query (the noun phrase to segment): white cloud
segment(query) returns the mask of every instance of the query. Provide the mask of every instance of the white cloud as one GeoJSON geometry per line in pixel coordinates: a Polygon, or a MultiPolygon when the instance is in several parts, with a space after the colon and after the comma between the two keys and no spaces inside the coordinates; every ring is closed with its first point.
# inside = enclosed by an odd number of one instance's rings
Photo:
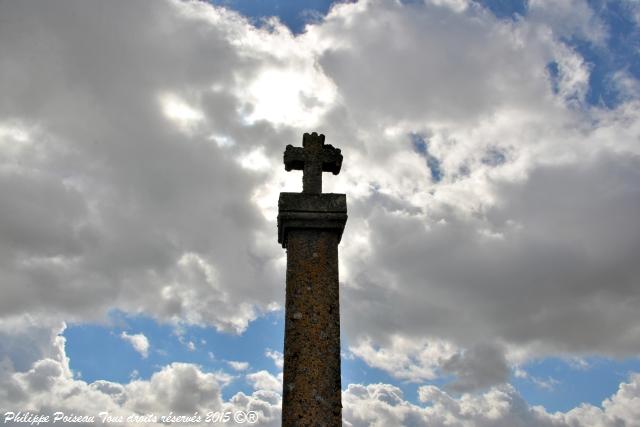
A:
{"type": "Polygon", "coordinates": [[[424,2],[429,2],[435,5],[448,7],[455,11],[459,13],[465,11],[469,5],[469,0],[427,0],[424,2]]]}
{"type": "Polygon", "coordinates": [[[150,346],[149,341],[145,335],[141,333],[131,335],[124,331],[119,336],[124,340],[128,342],[133,346],[134,350],[138,352],[143,358],[147,358],[148,356],[150,346]]]}
{"type": "Polygon", "coordinates": [[[255,390],[266,390],[280,393],[282,390],[283,373],[281,372],[275,376],[266,370],[262,370],[257,372],[251,373],[246,375],[247,380],[250,382],[255,390]]]}
{"type": "Polygon", "coordinates": [[[266,120],[274,124],[310,128],[315,126],[319,118],[333,102],[335,97],[335,88],[330,80],[318,73],[317,69],[311,68],[305,69],[293,68],[289,66],[284,69],[266,69],[253,81],[247,89],[246,98],[252,101],[254,107],[247,119],[253,122],[257,120],[266,120]]]}
{"type": "MultiPolygon", "coordinates": [[[[133,379],[126,384],[100,380],[90,383],[74,378],[68,367],[63,341],[50,339],[44,335],[37,340],[44,353],[50,356],[37,360],[23,371],[4,370],[0,380],[0,406],[6,411],[17,411],[26,408],[41,412],[63,411],[80,415],[95,415],[106,410],[112,416],[177,414],[190,415],[196,412],[204,414],[209,411],[238,410],[258,412],[258,426],[278,426],[280,419],[282,374],[275,376],[264,370],[250,374],[246,378],[257,388],[250,396],[240,392],[225,401],[220,392],[234,377],[223,372],[207,372],[197,365],[186,363],[173,363],[163,367],[147,380],[133,379]]],[[[350,384],[343,392],[343,417],[345,426],[431,426],[494,427],[498,426],[549,427],[594,427],[637,426],[640,418],[640,374],[632,374],[627,382],[621,383],[617,392],[603,402],[601,406],[581,405],[567,412],[548,413],[543,408],[529,406],[511,386],[507,385],[492,388],[479,394],[452,395],[434,386],[423,386],[418,389],[419,404],[410,403],[399,388],[388,384],[350,384]]],[[[20,342],[20,337],[6,337],[3,341],[13,348],[20,342]]],[[[48,330],[54,335],[62,330],[52,325],[48,330]]],[[[124,422],[125,427],[140,424],[124,422]]],[[[149,423],[151,427],[162,423],[149,423]]]]}
{"type": "Polygon", "coordinates": [[[5,96],[0,103],[0,116],[1,140],[15,147],[0,153],[0,193],[9,209],[0,219],[4,258],[1,272],[12,290],[2,302],[3,315],[44,312],[70,320],[101,319],[110,308],[146,313],[163,320],[212,325],[223,331],[240,332],[265,308],[281,298],[275,270],[258,263],[252,268],[244,268],[256,259],[267,261],[280,253],[276,244],[269,248],[255,247],[250,243],[256,230],[271,229],[249,197],[259,179],[231,160],[255,148],[254,141],[274,146],[294,135],[289,128],[279,132],[263,121],[250,126],[242,123],[240,92],[270,60],[235,36],[250,38],[267,31],[257,30],[236,14],[197,3],[164,1],[141,3],[133,7],[109,7],[97,16],[94,3],[85,3],[73,13],[85,26],[69,25],[64,3],[58,8],[38,8],[37,17],[27,5],[2,5],[2,12],[13,24],[3,26],[0,86],[5,96]],[[225,135],[232,145],[205,142],[211,134],[225,135]],[[24,46],[41,47],[41,52],[23,57],[24,46]],[[34,23],[40,29],[38,34],[26,29],[34,23]],[[16,134],[25,147],[15,149],[16,134]],[[207,269],[216,270],[214,280],[205,273],[207,269]]]}
{"type": "MultiPolygon", "coordinates": [[[[640,353],[637,310],[639,233],[637,228],[640,106],[633,90],[620,106],[606,110],[584,104],[591,70],[583,58],[560,40],[574,35],[598,44],[607,36],[587,3],[577,0],[558,7],[546,1],[531,2],[531,16],[512,21],[501,20],[466,1],[414,3],[371,1],[335,5],[327,17],[296,38],[275,21],[259,30],[237,14],[200,2],[157,1],[118,5],[87,2],[71,6],[9,2],[1,3],[0,52],[0,193],[4,208],[0,214],[1,323],[49,335],[35,324],[51,322],[97,320],[113,309],[149,315],[161,321],[211,326],[225,332],[242,333],[251,321],[283,301],[284,253],[275,241],[275,213],[278,191],[300,188],[300,174],[284,172],[280,161],[285,143],[299,143],[301,132],[317,129],[344,152],[345,162],[341,175],[325,178],[325,190],[348,193],[350,218],[341,246],[343,327],[352,352],[373,366],[395,372],[400,378],[424,381],[444,371],[457,375],[451,387],[473,388],[503,381],[505,364],[551,354],[628,356],[640,353]],[[423,154],[413,147],[408,134],[420,134],[424,140],[423,154]],[[557,63],[558,76],[550,76],[548,63],[557,63]],[[272,93],[291,82],[280,98],[272,93]],[[434,160],[442,176],[434,179],[434,160]]],[[[11,349],[5,363],[21,369],[37,361],[57,358],[25,336],[11,349]]],[[[42,361],[37,376],[54,377],[54,365],[42,361]]],[[[634,80],[620,73],[613,82],[633,89],[634,80]]]]}
{"type": "Polygon", "coordinates": [[[241,156],[238,160],[241,166],[246,169],[256,171],[265,171],[271,168],[270,160],[265,156],[264,151],[264,147],[258,147],[250,152],[245,154],[241,156]]]}
{"type": "Polygon", "coordinates": [[[370,339],[363,339],[350,347],[352,354],[360,358],[370,366],[383,370],[393,377],[402,380],[419,383],[437,378],[446,374],[454,375],[455,380],[446,387],[458,392],[485,389],[493,385],[506,383],[510,372],[509,366],[504,356],[504,349],[494,344],[479,344],[467,350],[461,349],[449,342],[441,340],[410,340],[395,334],[385,346],[374,346],[370,339]]]}
{"type": "Polygon", "coordinates": [[[602,408],[584,404],[565,413],[559,412],[551,414],[538,406],[530,407],[510,385],[494,388],[482,394],[464,394],[459,397],[452,396],[434,386],[424,386],[419,389],[420,400],[425,406],[415,405],[405,400],[401,390],[394,386],[383,384],[360,385],[352,383],[343,394],[345,425],[354,426],[383,426],[387,425],[408,426],[434,426],[491,427],[508,426],[537,427],[611,427],[619,425],[637,426],[639,390],[640,377],[636,375],[630,378],[628,383],[621,384],[617,393],[603,402],[602,408]]]}
{"type": "Polygon", "coordinates": [[[452,357],[456,352],[456,347],[447,342],[437,340],[422,342],[407,339],[399,335],[394,335],[387,346],[376,347],[370,339],[364,339],[349,348],[352,353],[363,360],[369,365],[383,370],[399,379],[417,382],[433,379],[438,376],[437,369],[444,361],[452,357]]]}
{"type": "MultiPolygon", "coordinates": [[[[199,366],[187,363],[172,363],[161,368],[147,380],[143,380],[134,375],[127,384],[99,380],[91,383],[75,378],[69,368],[64,346],[64,338],[56,335],[64,330],[54,324],[50,326],[30,327],[31,332],[40,332],[40,336],[34,334],[32,340],[42,349],[41,356],[27,367],[4,365],[0,379],[0,407],[5,411],[15,412],[28,410],[44,413],[61,412],[96,416],[103,411],[113,416],[122,416],[154,414],[158,416],[170,414],[192,415],[197,410],[201,415],[211,411],[253,410],[259,412],[259,426],[276,426],[280,419],[280,397],[277,393],[259,390],[248,396],[240,392],[226,401],[221,398],[221,390],[234,378],[225,372],[206,372],[199,366]]],[[[9,360],[18,348],[24,344],[24,337],[7,335],[2,337],[4,345],[0,350],[0,360],[9,360]]],[[[123,422],[123,426],[135,426],[141,424],[134,422],[123,422]]],[[[158,426],[165,425],[159,422],[145,425],[158,426]]]]}
{"type": "MultiPolygon", "coordinates": [[[[640,81],[627,70],[619,70],[612,75],[611,80],[612,86],[623,99],[632,101],[636,99],[640,98],[640,81]]],[[[639,2],[638,10],[640,11],[640,4],[639,2]]]]}
{"type": "Polygon", "coordinates": [[[282,353],[278,351],[270,349],[266,349],[265,354],[265,356],[273,360],[273,361],[275,365],[278,369],[282,369],[284,365],[284,358],[282,353]]]}
{"type": "Polygon", "coordinates": [[[188,130],[198,122],[203,120],[204,116],[202,112],[190,106],[185,102],[176,96],[169,94],[165,94],[160,97],[160,101],[163,111],[167,118],[171,119],[183,129],[188,130]]]}
{"type": "MultiPolygon", "coordinates": [[[[507,361],[526,348],[529,356],[565,353],[637,354],[637,323],[631,319],[632,308],[623,302],[637,299],[639,274],[630,258],[640,241],[634,224],[639,177],[633,172],[640,150],[633,132],[638,130],[637,104],[633,101],[606,112],[584,105],[590,70],[584,59],[547,30],[556,25],[539,14],[513,22],[499,21],[472,8],[461,14],[435,8],[366,1],[358,6],[336,8],[308,37],[341,41],[320,53],[320,63],[337,86],[347,119],[327,119],[338,141],[353,141],[345,150],[350,161],[334,187],[350,195],[350,222],[341,247],[344,267],[343,320],[353,351],[370,364],[408,378],[429,378],[446,359],[405,364],[412,370],[402,369],[403,361],[420,360],[424,339],[443,339],[471,352],[484,341],[509,353],[494,352],[492,382],[504,382],[507,361]],[[413,151],[407,133],[423,134],[430,154],[438,159],[443,181],[434,184],[425,158],[413,151]],[[399,336],[409,344],[403,350],[384,353],[399,336]],[[552,82],[546,69],[549,62],[558,63],[557,81],[552,82]],[[358,337],[370,339],[370,348],[358,347],[358,337]],[[400,35],[391,41],[378,27],[400,35]],[[606,220],[613,212],[620,222],[606,220]]],[[[583,22],[593,13],[585,3],[583,22]]]]}
{"type": "Polygon", "coordinates": [[[598,45],[603,46],[608,36],[607,27],[594,12],[587,1],[583,0],[574,0],[559,2],[548,0],[530,0],[528,3],[528,19],[550,27],[557,37],[561,37],[565,38],[576,37],[583,39],[598,45]]]}
{"type": "Polygon", "coordinates": [[[243,371],[247,370],[250,366],[248,362],[236,361],[227,361],[227,363],[233,370],[238,371],[243,371]]]}

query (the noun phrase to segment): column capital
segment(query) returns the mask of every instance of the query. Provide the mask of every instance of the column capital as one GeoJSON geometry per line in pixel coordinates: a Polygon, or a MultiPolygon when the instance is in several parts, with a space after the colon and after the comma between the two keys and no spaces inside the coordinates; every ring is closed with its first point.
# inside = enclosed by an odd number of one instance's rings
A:
{"type": "Polygon", "coordinates": [[[332,230],[336,232],[340,241],[347,218],[346,194],[329,193],[314,194],[304,193],[292,193],[282,192],[278,202],[279,211],[277,220],[278,230],[278,242],[282,244],[283,249],[287,247],[287,232],[292,229],[315,229],[332,230]]]}

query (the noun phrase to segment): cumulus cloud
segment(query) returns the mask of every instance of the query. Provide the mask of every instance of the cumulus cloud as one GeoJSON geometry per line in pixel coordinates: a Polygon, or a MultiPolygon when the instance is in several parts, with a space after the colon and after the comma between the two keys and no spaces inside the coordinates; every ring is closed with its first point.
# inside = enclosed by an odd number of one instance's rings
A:
{"type": "MultiPolygon", "coordinates": [[[[57,334],[63,331],[57,326],[53,325],[48,328],[49,336],[42,339],[38,344],[44,350],[41,357],[23,369],[5,365],[0,378],[0,407],[5,411],[15,412],[29,410],[44,414],[51,414],[59,410],[67,414],[92,415],[99,419],[99,413],[107,413],[111,416],[143,416],[151,414],[158,416],[173,414],[191,415],[198,411],[202,416],[211,411],[258,411],[261,426],[275,426],[280,420],[280,395],[263,389],[248,395],[237,393],[228,400],[222,400],[221,391],[234,377],[224,372],[206,372],[198,365],[187,363],[172,363],[161,368],[147,380],[134,379],[125,384],[101,380],[90,383],[74,378],[69,368],[64,346],[64,339],[57,334]]],[[[23,342],[22,337],[5,337],[6,346],[0,354],[4,361],[11,351],[5,353],[6,348],[15,348],[23,342]]],[[[141,424],[133,421],[121,423],[127,427],[141,424]]],[[[145,425],[165,425],[160,422],[145,425]]],[[[45,330],[44,326],[33,330],[45,330]]],[[[84,425],[94,425],[98,423],[87,423],[84,425]]]]}
{"type": "Polygon", "coordinates": [[[259,390],[265,390],[277,392],[281,392],[282,390],[283,373],[281,371],[278,375],[274,375],[269,372],[265,370],[262,370],[257,372],[251,373],[246,375],[247,380],[251,383],[254,389],[259,390]]]}
{"type": "Polygon", "coordinates": [[[233,369],[237,371],[243,371],[248,369],[249,368],[249,364],[248,362],[234,361],[227,361],[227,364],[233,369]]]}
{"type": "MultiPolygon", "coordinates": [[[[105,412],[112,416],[180,415],[204,414],[215,411],[255,411],[258,415],[258,426],[276,426],[280,424],[282,374],[275,376],[264,370],[246,375],[257,390],[249,395],[241,392],[223,400],[221,390],[235,378],[225,372],[207,372],[200,366],[188,363],[172,363],[163,367],[146,380],[135,379],[125,384],[101,380],[90,383],[74,378],[68,366],[63,342],[46,338],[40,344],[46,356],[34,362],[24,371],[4,370],[0,380],[0,406],[10,412],[34,408],[41,413],[60,411],[70,414],[95,416],[105,412]]],[[[343,423],[348,426],[454,426],[592,427],[637,426],[640,418],[640,375],[636,374],[620,385],[618,391],[603,402],[601,406],[582,405],[567,412],[548,413],[543,408],[529,406],[512,386],[506,385],[491,388],[480,394],[463,393],[456,395],[434,386],[421,386],[418,390],[418,404],[409,402],[400,389],[390,384],[349,384],[343,392],[343,423]]],[[[53,335],[62,331],[53,325],[48,330],[53,335]]],[[[133,421],[120,423],[126,426],[141,425],[133,421]]],[[[159,422],[144,424],[152,426],[165,425],[159,422]]]]}
{"type": "Polygon", "coordinates": [[[22,316],[4,320],[0,324],[0,362],[3,368],[0,373],[16,371],[23,372],[31,368],[32,364],[39,360],[45,359],[66,360],[65,349],[65,338],[59,335],[66,327],[65,323],[54,319],[36,318],[30,315],[26,314],[22,316]]]}
{"type": "Polygon", "coordinates": [[[583,405],[566,412],[547,413],[542,407],[530,407],[511,386],[498,387],[481,394],[464,394],[457,398],[434,386],[424,386],[419,389],[420,400],[425,406],[413,404],[405,400],[401,390],[394,386],[386,384],[373,384],[365,386],[352,383],[343,394],[345,425],[352,426],[383,426],[387,425],[410,426],[435,426],[488,427],[510,426],[537,427],[586,427],[594,426],[611,427],[619,425],[637,426],[639,390],[640,377],[636,375],[630,378],[628,383],[621,384],[616,394],[605,400],[601,407],[583,405]]]}
{"type": "Polygon", "coordinates": [[[594,12],[587,1],[581,0],[573,0],[559,3],[548,0],[532,0],[528,2],[528,19],[547,26],[560,37],[566,38],[575,37],[581,38],[597,45],[603,45],[608,35],[607,27],[598,17],[594,12]]]}
{"type": "MultiPolygon", "coordinates": [[[[283,301],[284,255],[274,236],[278,192],[300,190],[300,175],[283,171],[281,159],[284,144],[298,142],[303,131],[319,130],[346,155],[342,174],[326,180],[325,190],[348,193],[350,218],[341,246],[342,324],[352,352],[371,365],[395,372],[402,379],[425,381],[444,372],[456,376],[450,388],[463,391],[504,383],[507,365],[533,356],[598,354],[622,356],[640,353],[638,307],[640,272],[634,257],[640,248],[639,210],[640,104],[633,93],[609,110],[585,104],[591,68],[564,40],[575,35],[599,44],[607,35],[587,3],[573,0],[574,9],[551,7],[547,1],[530,2],[530,16],[503,21],[473,3],[459,1],[409,2],[364,1],[334,6],[326,17],[295,37],[274,19],[258,30],[238,14],[203,3],[166,0],[122,5],[100,2],[43,4],[2,2],[0,36],[0,191],[4,208],[0,213],[1,333],[10,335],[13,323],[28,332],[48,323],[102,318],[111,309],[149,315],[166,322],[212,326],[223,332],[240,333],[257,317],[283,301]]],[[[32,378],[59,378],[55,365],[43,360],[62,360],[36,342],[61,341],[45,327],[35,339],[23,337],[0,345],[7,355],[2,366],[23,373],[38,361],[32,378]],[[19,355],[34,352],[22,362],[19,355]]],[[[200,373],[174,367],[200,385],[200,373]]],[[[254,372],[253,382],[268,381],[275,391],[273,378],[254,372]]],[[[616,78],[621,87],[632,87],[633,80],[622,74],[616,78]]],[[[30,380],[22,378],[12,389],[18,394],[30,380]]],[[[50,385],[34,379],[36,388],[50,385]]]]}
{"type": "MultiPolygon", "coordinates": [[[[493,350],[493,380],[475,384],[501,383],[506,377],[506,363],[527,349],[529,355],[597,353],[620,356],[638,354],[638,326],[628,302],[637,300],[639,273],[632,259],[640,240],[636,220],[638,193],[637,99],[610,111],[584,105],[590,70],[582,58],[547,27],[552,24],[540,16],[505,22],[475,8],[460,11],[397,3],[369,2],[335,8],[323,25],[311,30],[309,37],[336,42],[320,53],[320,63],[339,88],[346,119],[333,118],[332,125],[345,135],[352,125],[358,141],[346,149],[350,164],[338,181],[350,196],[350,222],[342,244],[345,328],[350,337],[366,337],[374,344],[366,359],[380,366],[393,350],[393,336],[402,336],[406,342],[416,342],[404,357],[390,357],[392,365],[421,357],[424,339],[444,339],[473,353],[485,341],[493,350]],[[391,40],[375,30],[382,26],[400,36],[391,40]],[[559,67],[555,76],[548,72],[550,62],[559,67]]],[[[365,355],[364,348],[354,347],[355,353],[365,355]]],[[[585,3],[585,17],[593,14],[585,3]]],[[[414,363],[413,368],[436,365],[414,363]]],[[[407,374],[426,378],[427,373],[407,374]]]]}
{"type": "Polygon", "coordinates": [[[455,356],[457,350],[455,346],[446,341],[428,340],[423,342],[418,340],[410,340],[400,335],[393,335],[386,346],[376,346],[371,339],[363,339],[350,347],[352,354],[362,359],[370,366],[384,370],[399,379],[417,382],[434,379],[438,376],[438,367],[445,361],[455,356]]]}
{"type": "Polygon", "coordinates": [[[471,391],[486,388],[495,384],[505,383],[508,379],[510,372],[508,364],[504,356],[504,351],[490,344],[479,344],[463,352],[455,354],[442,363],[442,369],[446,372],[455,375],[455,380],[448,387],[456,391],[471,391]]]}
{"type": "Polygon", "coordinates": [[[268,260],[281,256],[277,248],[252,243],[258,233],[270,227],[250,198],[254,186],[265,174],[243,169],[236,159],[256,147],[290,139],[290,133],[278,131],[264,122],[251,126],[244,124],[243,102],[236,92],[244,83],[232,84],[233,76],[249,78],[271,62],[249,44],[252,38],[263,36],[238,15],[200,3],[168,2],[143,2],[129,8],[110,8],[96,14],[98,3],[73,4],[75,15],[66,14],[64,5],[32,8],[29,4],[2,4],[2,16],[11,17],[2,29],[1,88],[6,97],[0,102],[0,124],[3,149],[21,138],[21,145],[2,151],[2,175],[0,191],[7,206],[1,217],[3,275],[11,284],[2,303],[3,315],[48,311],[69,319],[102,316],[109,308],[148,313],[164,320],[213,325],[221,330],[239,332],[282,293],[268,260]],[[209,136],[226,135],[237,144],[220,148],[209,136]],[[25,58],[22,54],[30,45],[42,50],[25,58]],[[146,25],[140,25],[142,17],[152,17],[146,25]],[[233,37],[243,33],[246,43],[233,37]]]}
{"type": "Polygon", "coordinates": [[[269,349],[268,348],[265,352],[265,356],[271,359],[275,365],[278,369],[282,369],[284,365],[284,355],[280,352],[275,350],[269,349]]]}
{"type": "Polygon", "coordinates": [[[144,334],[140,333],[131,335],[124,331],[119,336],[124,340],[128,342],[133,346],[134,350],[140,354],[143,358],[147,358],[148,356],[150,344],[147,338],[144,334]]]}
{"type": "Polygon", "coordinates": [[[450,342],[442,340],[410,340],[395,334],[386,345],[376,345],[369,339],[363,339],[350,347],[352,354],[360,358],[370,366],[383,370],[395,378],[406,381],[419,383],[437,378],[444,375],[453,375],[455,380],[446,387],[458,392],[466,392],[484,389],[497,384],[505,383],[508,379],[510,372],[509,364],[505,358],[505,350],[492,343],[480,343],[468,349],[458,347],[450,342]]]}
{"type": "Polygon", "coordinates": [[[374,321],[381,325],[401,325],[404,332],[415,336],[428,330],[469,344],[484,338],[525,345],[536,343],[545,345],[548,350],[628,355],[637,353],[637,328],[633,307],[627,303],[638,298],[637,280],[640,275],[632,255],[637,252],[640,239],[634,213],[638,211],[638,156],[603,155],[594,160],[572,165],[552,165],[535,168],[524,183],[496,183],[498,201],[479,217],[449,218],[425,228],[417,217],[402,217],[380,209],[369,217],[370,226],[380,230],[387,230],[392,244],[371,248],[382,273],[360,278],[363,286],[346,288],[363,322],[374,321]],[[377,305],[390,300],[402,308],[403,316],[394,316],[399,309],[380,312],[377,305]],[[402,288],[388,287],[374,280],[377,275],[405,284],[402,288]],[[416,262],[418,254],[423,254],[420,263],[416,262]]]}
{"type": "MultiPolygon", "coordinates": [[[[239,393],[235,395],[228,401],[222,401],[220,390],[231,379],[227,374],[203,372],[196,364],[176,363],[166,366],[156,373],[148,380],[134,380],[127,384],[99,381],[90,384],[64,375],[59,362],[51,359],[45,359],[37,362],[28,372],[15,374],[5,383],[13,392],[13,398],[3,402],[3,408],[26,408],[37,407],[41,413],[60,411],[77,414],[92,415],[98,419],[100,413],[108,412],[111,416],[154,415],[158,417],[172,413],[179,415],[192,415],[197,412],[204,417],[207,413],[216,411],[255,410],[260,412],[261,425],[275,425],[272,421],[279,418],[279,397],[266,391],[258,391],[249,396],[239,393]]],[[[122,425],[141,425],[136,422],[129,422],[122,425]]],[[[159,423],[144,423],[154,425],[164,425],[159,423]]]]}

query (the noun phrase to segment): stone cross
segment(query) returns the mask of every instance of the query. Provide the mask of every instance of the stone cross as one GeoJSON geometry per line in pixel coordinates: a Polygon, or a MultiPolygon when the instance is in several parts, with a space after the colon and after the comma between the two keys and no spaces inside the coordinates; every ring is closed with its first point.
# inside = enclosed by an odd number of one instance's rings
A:
{"type": "Polygon", "coordinates": [[[342,425],[341,412],[340,330],[338,248],[347,218],[346,196],[342,194],[322,193],[322,171],[339,174],[342,162],[340,150],[324,143],[325,136],[315,133],[303,135],[303,147],[287,146],[284,155],[285,170],[303,170],[303,193],[281,193],[279,198],[278,229],[278,241],[287,252],[282,419],[282,427],[305,426],[323,426],[338,427],[342,425]]]}
{"type": "Polygon", "coordinates": [[[331,172],[336,176],[341,169],[342,157],[340,149],[336,149],[331,145],[324,145],[325,135],[314,133],[310,134],[306,133],[303,136],[303,147],[295,147],[287,144],[284,155],[285,171],[298,170],[303,170],[303,193],[318,194],[322,193],[322,172],[331,172]]]}

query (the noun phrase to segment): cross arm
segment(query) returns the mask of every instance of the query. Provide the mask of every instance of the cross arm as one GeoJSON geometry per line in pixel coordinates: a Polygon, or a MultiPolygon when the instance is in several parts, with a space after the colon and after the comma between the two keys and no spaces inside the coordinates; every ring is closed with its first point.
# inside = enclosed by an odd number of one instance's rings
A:
{"type": "Polygon", "coordinates": [[[336,176],[340,171],[343,158],[341,150],[336,148],[329,144],[323,145],[322,156],[322,170],[325,172],[331,172],[336,176]]]}
{"type": "Polygon", "coordinates": [[[295,147],[289,144],[286,147],[284,154],[284,162],[286,171],[297,170],[304,170],[304,152],[302,147],[295,147]]]}

